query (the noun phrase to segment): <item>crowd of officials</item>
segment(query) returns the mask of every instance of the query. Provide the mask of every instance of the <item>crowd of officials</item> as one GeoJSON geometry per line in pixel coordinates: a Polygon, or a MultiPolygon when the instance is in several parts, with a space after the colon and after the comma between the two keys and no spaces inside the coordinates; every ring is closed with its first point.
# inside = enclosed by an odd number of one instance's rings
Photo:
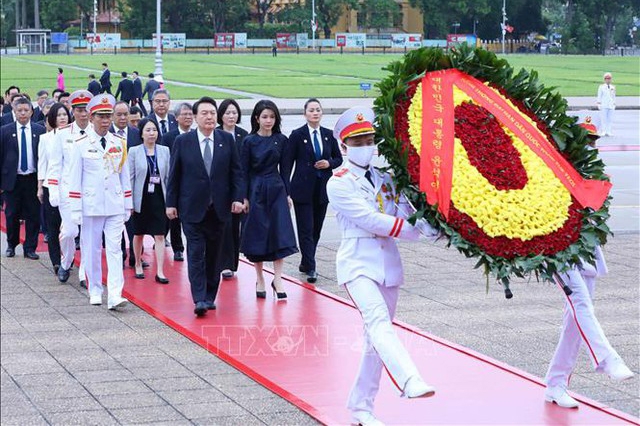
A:
{"type": "Polygon", "coordinates": [[[206,96],[193,103],[180,103],[171,108],[170,93],[150,75],[144,92],[136,71],[131,80],[125,71],[113,97],[109,67],[105,62],[99,82],[91,73],[87,90],[65,91],[63,72],[60,68],[55,91],[39,90],[34,106],[30,96],[13,85],[4,92],[1,135],[2,195],[7,227],[7,257],[15,256],[21,222],[25,223],[24,257],[37,260],[38,233],[44,234],[53,268],[60,282],[68,281],[79,249],[82,253],[77,278],[89,290],[90,304],[102,304],[102,274],[100,258],[103,248],[107,258],[108,308],[117,309],[127,302],[121,295],[124,282],[123,270],[127,264],[135,270],[135,279],[146,280],[150,263],[145,261],[143,237],[152,236],[156,284],[170,284],[165,269],[165,251],[170,245],[174,262],[187,261],[195,314],[199,316],[214,308],[220,279],[234,279],[241,252],[256,269],[256,298],[266,298],[268,286],[277,302],[288,299],[282,278],[283,259],[301,250],[300,270],[311,284],[317,281],[315,254],[328,204],[326,186],[333,170],[342,164],[342,155],[332,131],[321,126],[322,108],[319,99],[309,99],[303,107],[307,124],[286,136],[281,131],[281,116],[276,104],[265,99],[256,103],[246,130],[241,127],[242,112],[236,100],[226,99],[219,103],[206,96]],[[263,262],[273,262],[274,279],[266,284],[263,272],[263,262]],[[143,96],[148,93],[150,112],[144,107],[143,96]],[[297,238],[291,214],[294,208],[297,238]]]}

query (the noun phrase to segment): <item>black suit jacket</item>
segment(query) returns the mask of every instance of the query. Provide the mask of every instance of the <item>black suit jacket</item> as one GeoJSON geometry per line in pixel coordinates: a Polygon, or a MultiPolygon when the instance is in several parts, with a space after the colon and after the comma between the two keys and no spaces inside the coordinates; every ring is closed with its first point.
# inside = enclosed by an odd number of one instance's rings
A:
{"type": "Polygon", "coordinates": [[[322,187],[320,203],[327,203],[326,185],[332,174],[332,170],[340,166],[343,160],[337,141],[334,137],[332,131],[324,127],[320,127],[319,141],[322,145],[322,159],[327,160],[331,167],[320,171],[320,176],[318,176],[318,170],[313,167],[316,162],[313,143],[308,126],[304,125],[291,133],[288,146],[284,153],[284,165],[286,178],[290,180],[289,187],[292,200],[301,203],[310,203],[314,194],[312,190],[315,179],[320,178],[322,187]],[[295,162],[295,171],[292,177],[291,174],[295,162]]]}
{"type": "Polygon", "coordinates": [[[116,100],[120,94],[120,100],[127,102],[130,102],[134,97],[134,90],[133,83],[129,78],[125,78],[119,82],[117,90],[115,96],[116,100]]]}
{"type": "MultiPolygon", "coordinates": [[[[127,150],[135,146],[143,144],[142,142],[139,131],[136,127],[131,126],[127,125],[127,150]]],[[[117,135],[117,131],[114,125],[112,124],[109,129],[110,132],[117,135]]]]}
{"type": "Polygon", "coordinates": [[[45,118],[44,113],[43,115],[42,109],[38,106],[34,108],[34,111],[32,116],[31,121],[38,122],[43,121],[45,118]]]}
{"type": "MultiPolygon", "coordinates": [[[[248,134],[248,132],[244,129],[238,126],[235,126],[235,130],[234,135],[237,149],[240,154],[242,151],[242,144],[244,139],[248,134]]],[[[217,129],[222,130],[223,130],[222,126],[218,126],[217,129]]]]}
{"type": "Polygon", "coordinates": [[[100,78],[100,84],[103,89],[110,88],[112,85],[110,79],[110,71],[107,67],[103,72],[100,78]]]}
{"type": "Polygon", "coordinates": [[[133,90],[134,98],[137,99],[142,98],[142,83],[140,78],[138,77],[133,80],[133,90]]]}
{"type": "Polygon", "coordinates": [[[175,142],[175,139],[181,134],[179,128],[175,128],[166,133],[162,138],[162,145],[164,145],[168,147],[171,153],[173,151],[173,147],[175,142]]]}
{"type": "Polygon", "coordinates": [[[157,80],[149,79],[145,85],[144,93],[143,91],[142,95],[142,99],[145,95],[148,95],[148,100],[151,101],[153,94],[156,90],[160,88],[160,84],[157,80]]]}
{"type": "Polygon", "coordinates": [[[238,152],[231,135],[223,131],[216,129],[213,134],[213,156],[211,178],[207,175],[199,143],[197,131],[192,131],[178,136],[175,141],[171,155],[171,164],[167,186],[166,207],[177,207],[179,217],[182,222],[198,223],[203,220],[208,209],[210,200],[220,220],[227,221],[231,219],[231,205],[233,201],[243,202],[245,195],[244,177],[241,166],[238,152]]]}
{"type": "MultiPolygon", "coordinates": [[[[178,123],[176,118],[173,114],[169,113],[168,112],[166,120],[168,121],[167,125],[168,129],[167,133],[173,130],[178,128],[178,123]]],[[[151,112],[147,117],[151,120],[155,121],[158,125],[158,126],[161,130],[161,126],[160,121],[154,112],[151,112]]],[[[164,137],[164,134],[161,136],[164,137]]]]}
{"type": "Polygon", "coordinates": [[[99,94],[100,94],[101,88],[101,86],[99,82],[95,80],[91,80],[88,84],[88,86],[87,90],[95,96],[99,94]]]}
{"type": "Polygon", "coordinates": [[[10,110],[10,112],[3,114],[1,118],[0,126],[3,126],[14,122],[14,118],[12,113],[10,110]]]}
{"type": "MultiPolygon", "coordinates": [[[[19,150],[18,146],[19,140],[17,122],[0,127],[0,159],[1,171],[0,188],[4,191],[10,191],[14,189],[16,180],[19,157],[19,150]]],[[[34,168],[37,168],[39,136],[46,133],[46,128],[35,123],[31,123],[33,162],[34,168]]]]}

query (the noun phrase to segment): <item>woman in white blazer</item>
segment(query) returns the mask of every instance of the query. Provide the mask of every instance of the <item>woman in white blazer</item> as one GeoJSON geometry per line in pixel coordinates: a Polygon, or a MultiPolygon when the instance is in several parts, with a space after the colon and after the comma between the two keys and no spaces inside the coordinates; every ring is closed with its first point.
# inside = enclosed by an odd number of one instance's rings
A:
{"type": "Polygon", "coordinates": [[[161,284],[168,284],[169,280],[165,276],[163,270],[164,259],[166,223],[167,219],[165,213],[166,185],[170,164],[170,153],[168,147],[158,144],[160,130],[156,122],[145,117],[137,124],[143,144],[132,147],[129,151],[128,158],[134,207],[133,220],[133,228],[134,232],[133,245],[135,257],[135,276],[139,279],[145,278],[141,260],[142,246],[144,235],[152,235],[155,241],[156,269],[155,281],[161,284]]]}
{"type": "Polygon", "coordinates": [[[45,124],[48,132],[40,136],[40,141],[38,145],[38,163],[37,167],[38,185],[38,189],[37,196],[43,207],[46,224],[49,256],[54,270],[54,274],[58,274],[61,262],[61,252],[59,238],[61,219],[58,208],[50,205],[49,198],[49,185],[58,183],[47,180],[50,152],[53,148],[53,144],[56,130],[67,125],[70,120],[70,114],[67,108],[61,103],[57,103],[53,101],[47,102],[43,105],[43,113],[45,113],[45,124]]]}

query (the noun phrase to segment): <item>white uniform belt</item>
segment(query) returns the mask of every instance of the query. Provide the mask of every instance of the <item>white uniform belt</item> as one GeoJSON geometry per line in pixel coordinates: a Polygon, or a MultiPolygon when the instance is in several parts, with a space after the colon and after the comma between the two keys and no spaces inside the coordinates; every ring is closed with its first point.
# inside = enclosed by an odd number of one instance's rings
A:
{"type": "Polygon", "coordinates": [[[381,236],[380,236],[365,230],[361,228],[351,228],[343,230],[342,235],[342,239],[361,238],[386,238],[381,236]]]}

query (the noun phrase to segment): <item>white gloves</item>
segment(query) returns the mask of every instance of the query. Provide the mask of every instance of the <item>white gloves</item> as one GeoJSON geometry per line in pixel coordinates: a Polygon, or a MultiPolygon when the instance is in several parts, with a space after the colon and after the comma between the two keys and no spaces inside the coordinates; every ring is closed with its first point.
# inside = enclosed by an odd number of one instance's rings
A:
{"type": "Polygon", "coordinates": [[[71,213],[71,219],[73,223],[77,225],[81,225],[82,223],[82,213],[78,211],[75,211],[71,213]]]}
{"type": "Polygon", "coordinates": [[[125,209],[124,222],[126,222],[130,220],[132,214],[132,210],[130,209],[125,209]]]}
{"type": "Polygon", "coordinates": [[[416,222],[415,226],[423,236],[432,241],[437,240],[440,235],[440,231],[435,228],[428,223],[425,219],[421,219],[416,222]]]}
{"type": "Polygon", "coordinates": [[[50,191],[49,198],[49,203],[50,203],[52,207],[59,207],[59,196],[56,192],[55,196],[52,191],[50,191]]]}

